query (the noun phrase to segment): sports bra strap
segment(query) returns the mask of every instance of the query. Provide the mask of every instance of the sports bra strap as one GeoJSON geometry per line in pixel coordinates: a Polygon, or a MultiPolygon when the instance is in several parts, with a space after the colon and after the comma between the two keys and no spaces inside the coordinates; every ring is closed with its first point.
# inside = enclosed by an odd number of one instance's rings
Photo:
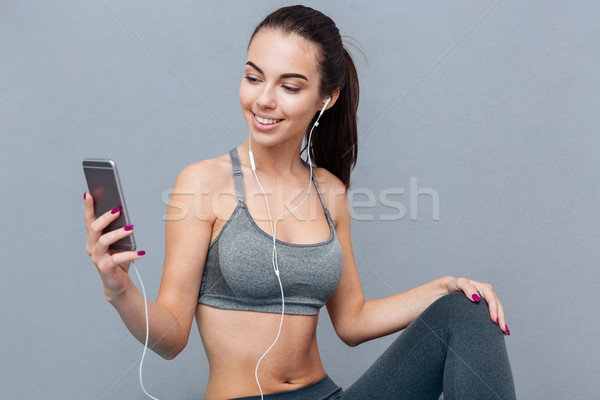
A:
{"type": "MultiPolygon", "coordinates": [[[[316,189],[317,193],[319,197],[324,210],[328,212],[327,206],[326,205],[324,201],[317,182],[316,176],[313,173],[313,182],[316,189]]],[[[309,171],[310,173],[310,168],[309,164],[305,161],[303,160],[305,166],[309,171]]]]}
{"type": "MultiPolygon", "coordinates": [[[[240,202],[244,202],[245,200],[243,179],[242,175],[243,175],[241,167],[238,153],[237,148],[234,148],[229,151],[230,156],[232,165],[232,173],[234,180],[235,189],[236,195],[236,199],[240,202]]],[[[313,173],[313,182],[322,205],[324,210],[328,211],[327,207],[324,201],[317,182],[316,175],[315,177],[313,173]]],[[[303,161],[306,168],[310,171],[310,167],[306,161],[303,161]]]]}
{"type": "Polygon", "coordinates": [[[231,159],[232,167],[232,173],[234,180],[235,189],[236,195],[236,199],[240,202],[244,202],[245,197],[244,196],[244,186],[243,182],[242,171],[239,159],[237,148],[234,148],[229,151],[229,154],[231,159]]]}

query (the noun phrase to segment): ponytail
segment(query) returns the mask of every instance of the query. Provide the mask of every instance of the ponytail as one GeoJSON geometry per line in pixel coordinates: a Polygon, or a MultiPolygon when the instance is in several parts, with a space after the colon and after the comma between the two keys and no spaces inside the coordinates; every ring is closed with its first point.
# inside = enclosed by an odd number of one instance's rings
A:
{"type": "MultiPolygon", "coordinates": [[[[311,152],[311,158],[318,167],[323,167],[340,179],[348,190],[350,184],[350,176],[357,160],[357,146],[358,142],[357,125],[357,112],[359,101],[359,87],[358,76],[352,56],[344,46],[344,81],[341,86],[339,96],[335,104],[323,114],[308,146],[311,152]]],[[[309,127],[313,124],[317,116],[315,116],[309,127]]],[[[307,141],[309,129],[306,134],[307,141]]]]}

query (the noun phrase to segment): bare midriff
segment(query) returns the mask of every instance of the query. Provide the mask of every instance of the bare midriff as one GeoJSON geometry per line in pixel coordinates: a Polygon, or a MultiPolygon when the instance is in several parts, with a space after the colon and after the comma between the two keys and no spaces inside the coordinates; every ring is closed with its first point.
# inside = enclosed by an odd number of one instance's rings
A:
{"type": "MultiPolygon", "coordinates": [[[[196,311],[196,319],[209,364],[210,371],[205,400],[221,400],[248,396],[261,395],[255,377],[255,368],[258,361],[275,339],[279,328],[281,314],[218,309],[205,305],[199,304],[196,311]]],[[[276,344],[262,360],[258,370],[258,377],[264,394],[294,390],[318,381],[326,376],[317,348],[316,331],[318,316],[285,315],[280,336],[276,344]]]]}

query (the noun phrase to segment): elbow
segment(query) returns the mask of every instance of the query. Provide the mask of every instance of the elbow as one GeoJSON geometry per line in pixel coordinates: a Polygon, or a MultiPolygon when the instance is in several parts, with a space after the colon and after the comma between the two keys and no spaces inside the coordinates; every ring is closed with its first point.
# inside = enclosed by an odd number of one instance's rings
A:
{"type": "Polygon", "coordinates": [[[176,354],[161,354],[161,357],[165,360],[172,360],[178,355],[176,354]]]}
{"type": "Polygon", "coordinates": [[[361,341],[357,340],[344,338],[344,339],[341,340],[348,346],[351,347],[355,347],[362,343],[361,341]]]}
{"type": "Polygon", "coordinates": [[[181,352],[182,348],[181,350],[176,350],[168,352],[159,353],[159,354],[163,359],[168,360],[172,360],[176,358],[181,352]]]}
{"type": "Polygon", "coordinates": [[[183,350],[186,346],[187,344],[187,340],[182,343],[176,345],[168,349],[164,349],[163,351],[159,352],[157,352],[163,359],[168,360],[172,360],[176,358],[183,350]]]}
{"type": "Polygon", "coordinates": [[[337,331],[338,336],[342,341],[345,344],[350,347],[355,347],[364,342],[358,335],[352,332],[344,331],[339,330],[341,331],[337,331]]]}
{"type": "Polygon", "coordinates": [[[355,347],[364,342],[369,340],[366,335],[368,333],[358,327],[362,325],[355,318],[350,321],[343,321],[339,320],[334,322],[334,329],[337,335],[342,341],[345,344],[350,347],[355,347]]]}
{"type": "Polygon", "coordinates": [[[355,347],[368,340],[368,331],[361,327],[365,326],[363,318],[364,313],[363,312],[366,302],[362,299],[361,303],[357,303],[349,307],[342,309],[331,308],[329,310],[332,323],[337,336],[341,339],[343,343],[350,347],[355,347]]]}
{"type": "Polygon", "coordinates": [[[176,352],[172,352],[159,354],[163,359],[167,360],[171,360],[175,359],[180,352],[181,351],[174,351],[176,352]]]}

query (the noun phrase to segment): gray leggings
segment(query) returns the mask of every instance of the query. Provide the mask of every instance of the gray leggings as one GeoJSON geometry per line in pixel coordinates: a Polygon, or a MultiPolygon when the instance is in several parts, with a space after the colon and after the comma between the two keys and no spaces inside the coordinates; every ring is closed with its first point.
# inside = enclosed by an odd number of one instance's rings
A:
{"type": "MultiPolygon", "coordinates": [[[[511,400],[516,398],[511,370],[505,345],[503,332],[490,318],[487,302],[482,298],[479,303],[473,303],[461,292],[453,292],[435,301],[399,335],[389,347],[357,381],[344,391],[328,377],[312,384],[296,390],[264,395],[264,400],[398,400],[437,400],[442,392],[445,400],[497,399],[511,400]]],[[[260,400],[260,396],[250,396],[233,400],[260,400]]]]}

